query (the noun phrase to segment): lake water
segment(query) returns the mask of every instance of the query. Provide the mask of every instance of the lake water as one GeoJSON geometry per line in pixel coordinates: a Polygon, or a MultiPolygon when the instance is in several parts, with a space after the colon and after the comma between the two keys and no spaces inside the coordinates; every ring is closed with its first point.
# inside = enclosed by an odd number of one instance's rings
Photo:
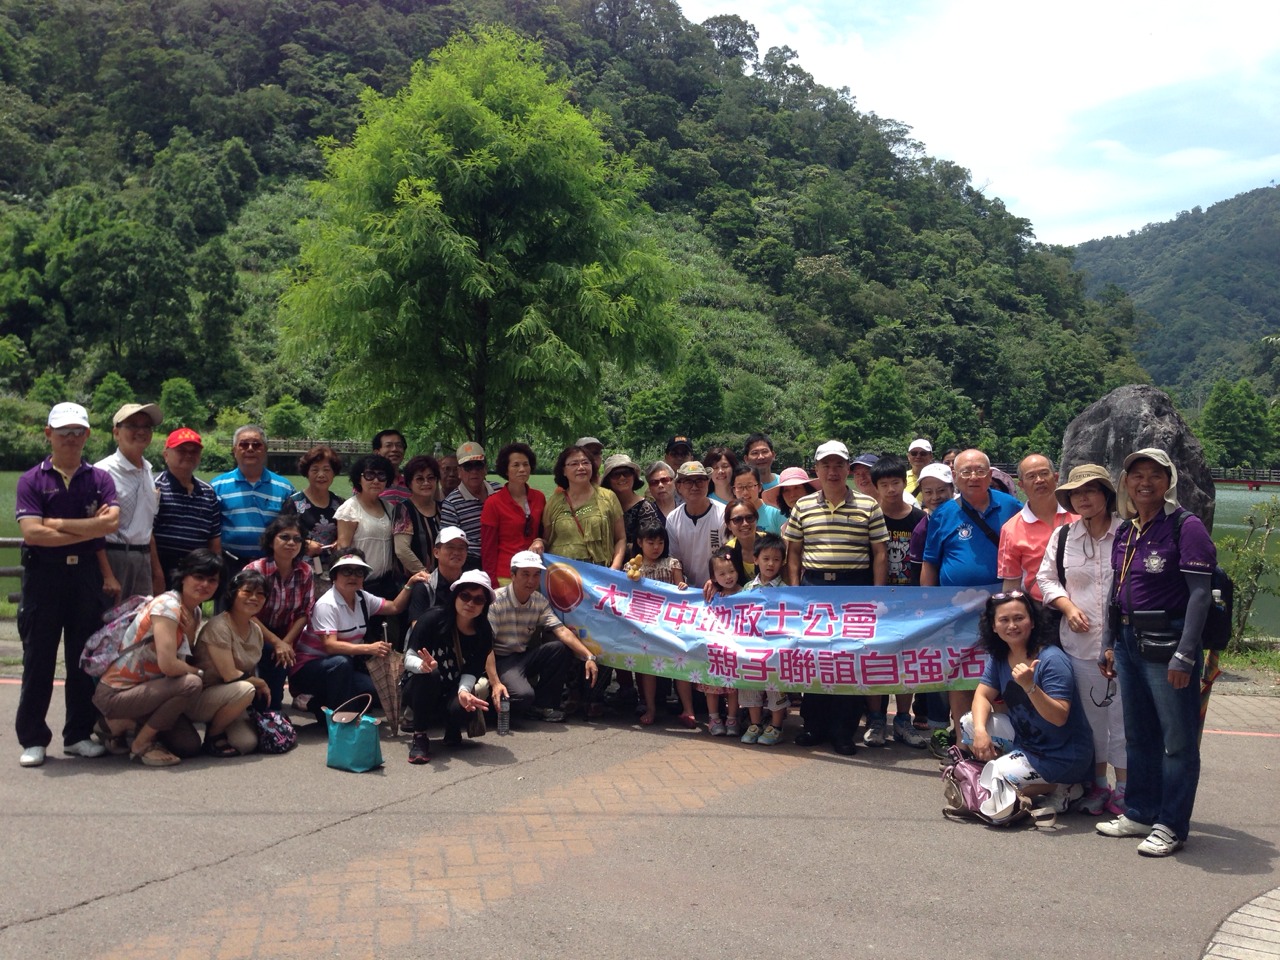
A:
{"type": "MultiPolygon", "coordinates": [[[[1257,505],[1265,502],[1275,495],[1274,488],[1266,487],[1263,492],[1250,492],[1243,485],[1217,485],[1213,538],[1217,544],[1225,537],[1233,535],[1244,537],[1248,529],[1242,522],[1242,518],[1257,505]]],[[[1256,600],[1251,625],[1258,633],[1269,636],[1280,636],[1280,598],[1263,594],[1256,600]]],[[[1272,559],[1280,558],[1280,531],[1273,534],[1269,545],[1268,554],[1272,559]]]]}

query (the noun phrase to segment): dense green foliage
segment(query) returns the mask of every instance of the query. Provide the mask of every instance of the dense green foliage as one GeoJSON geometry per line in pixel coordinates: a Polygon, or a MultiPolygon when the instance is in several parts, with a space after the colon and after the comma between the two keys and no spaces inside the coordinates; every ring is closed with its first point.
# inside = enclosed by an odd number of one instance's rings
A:
{"type": "MultiPolygon", "coordinates": [[[[1072,415],[1116,385],[1147,379],[1130,352],[1137,312],[1116,289],[1090,300],[1068,250],[1034,244],[1030,224],[972,186],[963,167],[929,157],[904,124],[859,111],[852,93],[817,85],[788,47],[758,52],[754,27],[733,15],[691,25],[670,0],[457,0],[450,2],[267,0],[156,4],[133,0],[0,1],[0,354],[0,382],[16,396],[32,395],[42,374],[61,375],[71,395],[87,400],[107,372],[116,371],[143,397],[157,397],[166,381],[185,377],[205,410],[205,427],[304,408],[309,430],[342,436],[403,410],[412,447],[454,443],[476,428],[434,420],[396,401],[433,369],[393,368],[367,403],[350,394],[352,356],[315,337],[294,354],[280,350],[280,299],[291,272],[315,267],[298,259],[302,241],[335,226],[318,200],[340,187],[335,160],[376,136],[389,105],[414,96],[415,70],[459,30],[500,22],[538,41],[559,102],[579,110],[606,144],[601,163],[645,173],[641,211],[629,211],[635,254],[658,250],[674,265],[671,342],[633,371],[610,364],[579,398],[576,419],[555,408],[493,430],[493,442],[522,431],[546,446],[589,431],[640,456],[677,430],[730,441],[760,426],[797,451],[838,425],[852,445],[902,443],[917,430],[943,443],[977,441],[1004,459],[1035,445],[1052,451],[1072,415]],[[876,409],[858,410],[827,389],[833,377],[876,409]],[[327,175],[316,197],[303,186],[327,175]]],[[[392,191],[393,219],[414,215],[414,181],[371,178],[369,190],[392,191]]],[[[446,291],[421,291],[375,321],[389,324],[446,291]]]]}
{"type": "Polygon", "coordinates": [[[1254,190],[1210,206],[1180,213],[1173,221],[1150,225],[1133,234],[1090,241],[1077,247],[1075,266],[1086,273],[1090,290],[1096,293],[1113,284],[1129,292],[1135,304],[1150,317],[1138,327],[1137,353],[1156,383],[1176,391],[1184,407],[1194,412],[1204,404],[1214,383],[1225,376],[1235,381],[1242,373],[1254,379],[1265,396],[1273,398],[1280,392],[1279,350],[1259,348],[1263,337],[1280,331],[1280,190],[1273,187],[1254,190]]]}

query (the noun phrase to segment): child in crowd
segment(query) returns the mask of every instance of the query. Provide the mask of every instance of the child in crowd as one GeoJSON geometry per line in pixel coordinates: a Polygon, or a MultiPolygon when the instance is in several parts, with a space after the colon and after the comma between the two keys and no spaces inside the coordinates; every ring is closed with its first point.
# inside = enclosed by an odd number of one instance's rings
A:
{"type": "MultiPolygon", "coordinates": [[[[906,461],[890,454],[879,458],[870,468],[871,479],[889,535],[887,547],[889,569],[888,582],[889,586],[904,586],[910,583],[908,552],[913,532],[925,515],[922,509],[906,502],[904,497],[908,467],[906,461]]],[[[911,693],[898,693],[896,697],[896,711],[893,724],[893,739],[908,746],[921,749],[927,746],[927,736],[913,728],[911,720],[911,693]]],[[[868,718],[864,741],[867,746],[881,747],[885,745],[886,724],[885,701],[884,696],[868,696],[868,718]]]]}
{"type": "MultiPolygon", "coordinates": [[[[627,576],[632,580],[649,579],[671,584],[683,590],[687,587],[679,560],[669,555],[669,543],[665,527],[662,523],[651,522],[642,525],[637,534],[637,542],[641,552],[626,565],[627,576]]],[[[648,726],[655,723],[658,677],[647,674],[638,674],[645,709],[638,720],[641,725],[648,726]]],[[[691,682],[676,680],[674,685],[682,707],[680,719],[682,725],[691,728],[696,726],[693,704],[691,682]]]]}
{"type": "MultiPolygon", "coordinates": [[[[713,736],[739,736],[739,708],[738,691],[734,688],[709,684],[699,684],[698,689],[706,696],[709,718],[708,732],[713,736]],[[727,723],[720,717],[720,699],[723,695],[727,702],[727,723]]],[[[713,580],[716,597],[729,597],[741,591],[738,570],[730,551],[722,550],[712,556],[710,562],[710,572],[713,580]]]]}
{"type": "MultiPolygon", "coordinates": [[[[908,551],[909,583],[914,586],[919,585],[930,515],[942,504],[954,498],[953,474],[949,465],[931,462],[920,471],[917,493],[919,503],[926,515],[919,520],[910,538],[908,551]]],[[[950,710],[945,693],[916,694],[913,703],[914,715],[913,730],[944,731],[950,726],[950,710]]],[[[945,752],[946,746],[940,740],[938,749],[945,752]]]]}
{"type": "MultiPolygon", "coordinates": [[[[741,743],[775,746],[780,740],[789,700],[786,694],[776,690],[741,690],[739,694],[739,703],[748,710],[750,724],[741,737],[741,743]],[[770,711],[770,722],[762,726],[766,700],[770,711]]],[[[754,549],[756,576],[745,585],[744,591],[784,586],[782,573],[785,559],[785,547],[780,537],[762,533],[755,538],[754,549]]]]}

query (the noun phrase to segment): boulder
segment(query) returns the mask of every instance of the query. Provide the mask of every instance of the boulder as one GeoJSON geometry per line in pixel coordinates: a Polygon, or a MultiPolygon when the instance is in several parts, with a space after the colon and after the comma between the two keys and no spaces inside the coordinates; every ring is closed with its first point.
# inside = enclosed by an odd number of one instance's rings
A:
{"type": "Polygon", "coordinates": [[[1202,447],[1165,392],[1147,385],[1128,385],[1117,389],[1087,408],[1070,423],[1064,436],[1060,476],[1066,477],[1072,467],[1084,463],[1096,463],[1107,467],[1117,483],[1124,458],[1137,449],[1153,447],[1164,449],[1178,469],[1178,497],[1182,506],[1198,516],[1212,532],[1215,489],[1202,447]]]}

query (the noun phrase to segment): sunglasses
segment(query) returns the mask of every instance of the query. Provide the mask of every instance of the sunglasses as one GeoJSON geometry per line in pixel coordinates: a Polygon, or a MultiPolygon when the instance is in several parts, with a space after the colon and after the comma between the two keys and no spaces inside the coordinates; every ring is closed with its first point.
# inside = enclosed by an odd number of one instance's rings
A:
{"type": "Polygon", "coordinates": [[[1026,595],[1021,591],[1013,590],[1014,591],[1002,592],[990,595],[988,603],[997,603],[1010,600],[1021,599],[1026,595]]]}
{"type": "Polygon", "coordinates": [[[458,591],[456,595],[459,600],[466,604],[481,605],[485,602],[487,595],[482,591],[458,591]]]}
{"type": "Polygon", "coordinates": [[[388,482],[385,474],[375,471],[364,471],[361,476],[364,481],[373,482],[381,482],[385,484],[388,482]]]}
{"type": "Polygon", "coordinates": [[[264,442],[256,440],[250,440],[248,441],[240,441],[236,443],[237,449],[248,451],[257,450],[265,448],[264,442]]]}
{"type": "Polygon", "coordinates": [[[668,476],[663,476],[659,477],[654,477],[649,480],[650,486],[665,485],[669,485],[674,481],[668,476]]]}
{"type": "Polygon", "coordinates": [[[462,465],[461,469],[469,472],[476,471],[483,471],[486,469],[486,465],[484,461],[477,462],[469,462],[462,465]]]}
{"type": "Polygon", "coordinates": [[[1109,678],[1106,685],[1103,699],[1099,702],[1094,696],[1094,691],[1092,686],[1090,690],[1090,698],[1098,708],[1110,706],[1113,701],[1117,691],[1116,679],[1109,678]]]}
{"type": "Polygon", "coordinates": [[[734,516],[729,519],[729,524],[753,524],[757,522],[757,518],[747,515],[737,515],[739,516],[734,516]]]}
{"type": "Polygon", "coordinates": [[[58,436],[64,438],[79,438],[83,437],[88,433],[88,429],[83,427],[64,427],[60,428],[56,428],[52,431],[58,436]]]}
{"type": "Polygon", "coordinates": [[[303,537],[295,534],[279,534],[276,539],[284,543],[295,544],[299,544],[303,542],[303,537]]]}

